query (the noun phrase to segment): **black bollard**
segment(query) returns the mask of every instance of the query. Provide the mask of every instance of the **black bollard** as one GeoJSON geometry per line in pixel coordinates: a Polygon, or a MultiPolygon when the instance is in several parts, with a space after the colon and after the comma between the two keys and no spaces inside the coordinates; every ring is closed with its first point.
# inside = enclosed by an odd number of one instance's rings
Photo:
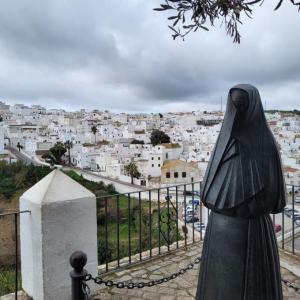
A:
{"type": "Polygon", "coordinates": [[[84,300],[85,296],[82,287],[82,282],[86,275],[87,275],[87,271],[84,268],[87,262],[87,256],[84,252],[80,251],[76,251],[71,254],[69,261],[73,269],[70,273],[70,275],[72,282],[72,300],[84,300]]]}

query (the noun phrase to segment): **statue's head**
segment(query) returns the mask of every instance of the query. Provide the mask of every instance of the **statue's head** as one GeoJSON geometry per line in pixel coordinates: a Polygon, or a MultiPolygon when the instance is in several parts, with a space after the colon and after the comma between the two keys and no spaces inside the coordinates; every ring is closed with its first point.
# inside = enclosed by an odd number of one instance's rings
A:
{"type": "Polygon", "coordinates": [[[233,103],[233,104],[239,113],[240,111],[241,113],[246,112],[249,106],[249,96],[247,92],[241,89],[237,88],[234,88],[230,90],[230,94],[231,100],[233,103]]]}

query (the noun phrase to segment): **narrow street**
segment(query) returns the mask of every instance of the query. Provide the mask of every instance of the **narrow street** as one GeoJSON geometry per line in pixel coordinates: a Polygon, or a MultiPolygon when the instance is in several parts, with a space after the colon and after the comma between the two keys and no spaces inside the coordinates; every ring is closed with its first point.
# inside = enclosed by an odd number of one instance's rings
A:
{"type": "Polygon", "coordinates": [[[16,148],[10,147],[5,148],[19,160],[23,161],[26,165],[32,164],[36,166],[42,165],[36,161],[35,160],[30,158],[19,151],[16,148]]]}

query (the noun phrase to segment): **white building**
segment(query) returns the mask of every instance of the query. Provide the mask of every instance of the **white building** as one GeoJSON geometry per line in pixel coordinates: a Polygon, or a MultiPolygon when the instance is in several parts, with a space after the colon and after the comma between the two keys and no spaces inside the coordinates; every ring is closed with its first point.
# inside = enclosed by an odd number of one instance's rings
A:
{"type": "Polygon", "coordinates": [[[1,122],[0,125],[0,154],[3,154],[5,152],[4,149],[4,129],[3,122],[1,122]]]}

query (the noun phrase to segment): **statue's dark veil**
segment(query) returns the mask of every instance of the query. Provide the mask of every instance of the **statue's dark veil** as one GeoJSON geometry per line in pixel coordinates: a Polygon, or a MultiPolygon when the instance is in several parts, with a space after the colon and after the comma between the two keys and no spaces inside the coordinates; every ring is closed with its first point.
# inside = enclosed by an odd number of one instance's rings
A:
{"type": "Polygon", "coordinates": [[[280,157],[275,140],[266,121],[258,89],[250,85],[242,84],[233,87],[231,90],[236,89],[240,89],[248,93],[249,105],[246,112],[242,113],[237,111],[231,99],[230,92],[228,96],[227,107],[221,130],[213,153],[207,168],[202,187],[202,199],[205,205],[210,208],[221,211],[229,211],[242,205],[250,202],[254,203],[255,214],[274,213],[280,212],[285,205],[285,188],[281,165],[280,157]]]}

